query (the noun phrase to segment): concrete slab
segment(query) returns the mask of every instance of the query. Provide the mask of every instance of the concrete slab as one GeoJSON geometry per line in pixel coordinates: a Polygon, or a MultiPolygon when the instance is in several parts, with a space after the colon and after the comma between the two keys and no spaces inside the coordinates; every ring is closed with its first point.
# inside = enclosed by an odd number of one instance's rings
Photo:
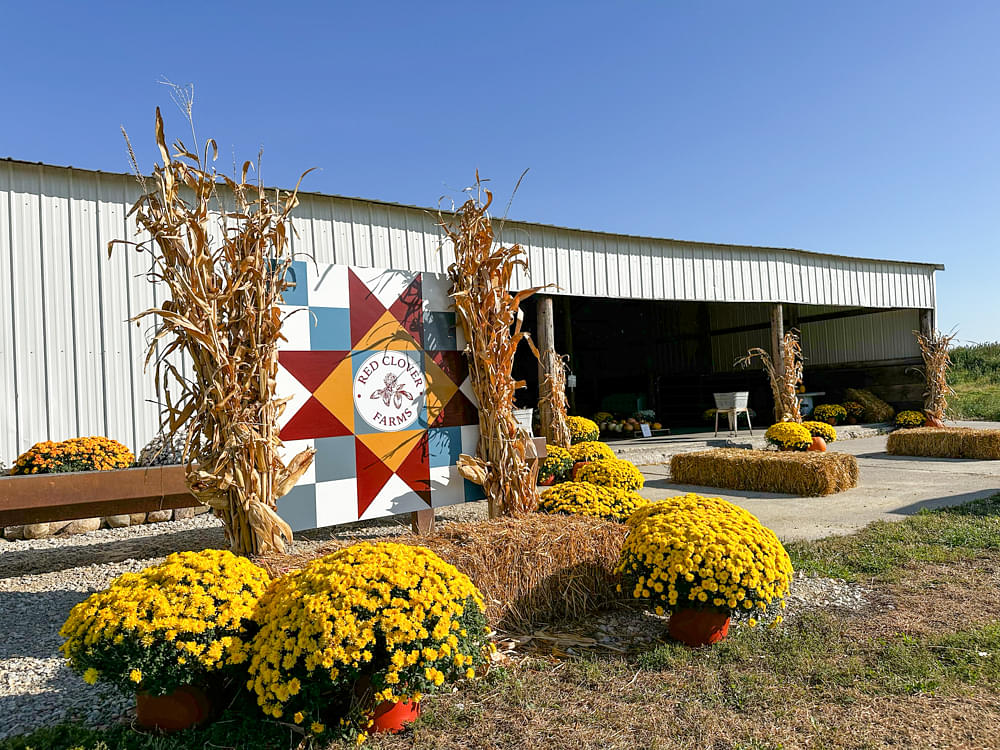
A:
{"type": "MultiPolygon", "coordinates": [[[[670,480],[669,466],[662,464],[640,465],[647,482],[641,494],[651,499],[660,499],[688,492],[723,498],[749,510],[784,541],[821,538],[825,536],[850,533],[876,520],[899,520],[922,509],[949,506],[1000,493],[1000,461],[988,461],[891,456],[885,452],[886,436],[879,436],[835,443],[835,449],[856,455],[859,463],[860,475],[859,487],[827,497],[803,498],[788,495],[730,490],[674,484],[670,480]]],[[[1000,423],[962,423],[962,425],[999,429],[1000,423]]]]}

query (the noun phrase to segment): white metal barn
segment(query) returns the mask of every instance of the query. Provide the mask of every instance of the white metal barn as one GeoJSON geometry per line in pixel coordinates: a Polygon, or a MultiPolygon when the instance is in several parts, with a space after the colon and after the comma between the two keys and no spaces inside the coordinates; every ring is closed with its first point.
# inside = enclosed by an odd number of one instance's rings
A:
{"type": "MultiPolygon", "coordinates": [[[[588,231],[507,221],[500,240],[521,243],[529,255],[530,276],[517,279],[522,286],[554,284],[557,349],[568,354],[579,384],[574,395],[581,414],[615,405],[643,403],[654,408],[669,425],[689,422],[710,403],[712,390],[750,389],[758,412],[768,414],[770,397],[759,372],[734,371],[733,362],[751,346],[769,346],[776,328],[794,326],[802,330],[808,388],[832,393],[851,385],[867,387],[900,406],[919,400],[919,380],[906,369],[920,360],[912,330],[932,327],[935,313],[935,273],[941,265],[866,259],[794,250],[691,242],[588,231]]],[[[145,278],[143,259],[123,249],[108,257],[107,241],[135,238],[134,223],[125,216],[140,192],[133,176],[0,159],[0,459],[8,463],[36,441],[100,434],[114,437],[138,451],[157,431],[158,411],[151,375],[142,371],[146,331],[127,320],[153,303],[157,292],[145,278]]],[[[433,210],[375,201],[305,193],[294,217],[293,250],[323,263],[443,272],[451,260],[433,210]]],[[[519,366],[527,380],[534,380],[534,362],[527,357],[519,366]]],[[[534,306],[527,305],[529,330],[534,306]]]]}

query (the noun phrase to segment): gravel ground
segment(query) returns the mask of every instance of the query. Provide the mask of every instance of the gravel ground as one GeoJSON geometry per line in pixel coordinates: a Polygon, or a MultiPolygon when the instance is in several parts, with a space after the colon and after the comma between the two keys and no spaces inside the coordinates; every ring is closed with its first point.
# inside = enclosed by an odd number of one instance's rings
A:
{"type": "MultiPolygon", "coordinates": [[[[72,717],[93,725],[106,725],[129,715],[134,701],[100,686],[89,686],[66,667],[57,650],[62,641],[57,634],[71,607],[124,572],[136,571],[160,561],[170,552],[226,547],[220,521],[207,514],[185,520],[98,531],[72,536],[10,542],[0,540],[0,686],[0,740],[72,717]]],[[[856,609],[865,606],[868,589],[839,580],[798,576],[789,599],[789,614],[816,606],[856,609]]],[[[662,637],[662,620],[628,613],[605,613],[594,619],[594,638],[612,650],[634,650],[637,642],[662,637]]],[[[408,532],[409,524],[390,518],[298,533],[293,551],[306,552],[331,539],[360,539],[408,532]]],[[[478,520],[487,517],[485,501],[441,509],[437,515],[439,522],[478,520]]]]}

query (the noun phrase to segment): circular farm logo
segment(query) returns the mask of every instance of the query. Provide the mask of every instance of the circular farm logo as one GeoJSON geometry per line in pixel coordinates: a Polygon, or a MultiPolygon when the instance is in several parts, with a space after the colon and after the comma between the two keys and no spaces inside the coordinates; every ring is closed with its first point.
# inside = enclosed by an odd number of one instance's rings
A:
{"type": "Polygon", "coordinates": [[[424,377],[417,359],[402,351],[386,351],[369,356],[362,364],[354,377],[354,394],[356,410],[366,423],[377,430],[387,432],[405,430],[417,420],[425,389],[424,377]]]}

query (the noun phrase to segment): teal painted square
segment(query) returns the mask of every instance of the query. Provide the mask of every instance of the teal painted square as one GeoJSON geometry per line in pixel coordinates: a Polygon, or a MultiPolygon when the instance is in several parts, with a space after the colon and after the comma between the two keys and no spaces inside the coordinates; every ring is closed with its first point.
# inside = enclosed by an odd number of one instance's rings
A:
{"type": "Polygon", "coordinates": [[[314,441],[316,452],[314,459],[316,480],[319,482],[354,478],[356,474],[356,464],[355,441],[354,436],[339,436],[335,437],[319,438],[314,441]]]}
{"type": "MultiPolygon", "coordinates": [[[[296,286],[290,287],[283,292],[283,303],[287,305],[305,306],[308,305],[307,265],[305,261],[293,261],[288,269],[286,273],[286,280],[296,286]]],[[[348,349],[348,346],[341,349],[348,349]]]]}
{"type": "Polygon", "coordinates": [[[307,484],[296,486],[283,496],[277,499],[277,513],[295,531],[317,528],[316,495],[316,484],[307,484]]]}
{"type": "Polygon", "coordinates": [[[310,347],[312,351],[347,351],[351,350],[350,331],[350,310],[346,308],[339,308],[312,306],[307,312],[301,313],[309,318],[310,334],[310,347]]]}
{"type": "Polygon", "coordinates": [[[427,350],[457,350],[456,325],[456,313],[446,312],[426,311],[424,315],[423,324],[423,347],[427,350]]]}
{"type": "Polygon", "coordinates": [[[482,486],[469,481],[463,478],[465,493],[465,502],[475,502],[485,499],[485,494],[482,486]]]}
{"type": "Polygon", "coordinates": [[[461,452],[461,427],[450,427],[448,428],[435,428],[428,430],[428,443],[430,467],[435,468],[455,465],[461,452]]]}

